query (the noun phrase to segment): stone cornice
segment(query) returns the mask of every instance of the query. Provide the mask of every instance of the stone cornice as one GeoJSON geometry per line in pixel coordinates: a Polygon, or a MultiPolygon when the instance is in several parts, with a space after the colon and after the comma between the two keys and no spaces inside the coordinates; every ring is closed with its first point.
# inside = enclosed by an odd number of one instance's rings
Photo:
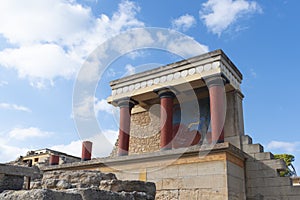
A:
{"type": "Polygon", "coordinates": [[[132,97],[146,93],[151,92],[156,89],[165,86],[174,86],[185,83],[203,79],[208,76],[217,75],[225,77],[233,88],[240,90],[240,85],[243,77],[240,71],[236,67],[229,59],[222,50],[217,50],[208,53],[185,60],[177,62],[151,70],[139,73],[109,82],[112,89],[112,93],[108,100],[109,103],[116,99],[127,97],[132,97]]]}

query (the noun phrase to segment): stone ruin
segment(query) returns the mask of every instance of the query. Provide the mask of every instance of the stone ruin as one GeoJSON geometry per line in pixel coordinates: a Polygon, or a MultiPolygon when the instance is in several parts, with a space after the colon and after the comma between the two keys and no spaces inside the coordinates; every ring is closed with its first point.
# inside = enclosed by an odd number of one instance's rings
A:
{"type": "MultiPolygon", "coordinates": [[[[118,180],[113,173],[102,173],[98,171],[88,171],[81,170],[77,171],[57,171],[45,172],[41,179],[38,178],[31,182],[30,190],[15,190],[20,189],[20,185],[14,188],[7,186],[14,184],[15,179],[11,179],[11,182],[6,184],[7,189],[12,189],[10,190],[2,190],[0,197],[1,200],[33,200],[31,199],[40,200],[52,200],[56,199],[65,200],[88,200],[92,199],[99,200],[105,199],[106,200],[151,200],[155,199],[156,189],[155,184],[150,182],[118,180]]],[[[16,177],[23,177],[19,176],[13,176],[16,177]]]]}

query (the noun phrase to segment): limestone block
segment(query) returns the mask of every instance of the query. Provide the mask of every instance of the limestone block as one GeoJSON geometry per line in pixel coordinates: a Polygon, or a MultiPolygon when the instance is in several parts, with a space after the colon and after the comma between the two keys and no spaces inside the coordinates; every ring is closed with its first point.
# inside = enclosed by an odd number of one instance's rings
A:
{"type": "Polygon", "coordinates": [[[186,177],[182,179],[182,189],[192,189],[207,188],[211,188],[211,181],[212,177],[208,175],[204,176],[190,177],[186,177]]]}
{"type": "Polygon", "coordinates": [[[125,180],[139,180],[139,173],[135,172],[126,171],[124,172],[120,171],[122,172],[115,172],[116,175],[118,179],[125,180]]]}
{"type": "Polygon", "coordinates": [[[290,192],[291,190],[291,195],[297,195],[299,198],[300,194],[300,186],[292,186],[290,192]]]}
{"type": "Polygon", "coordinates": [[[160,190],[162,191],[157,191],[156,198],[154,199],[159,200],[175,200],[179,199],[179,190],[160,190]]]}
{"type": "Polygon", "coordinates": [[[82,189],[78,191],[81,195],[82,196],[82,200],[103,200],[101,199],[110,200],[154,200],[154,197],[150,196],[149,197],[146,193],[140,192],[122,192],[118,193],[109,191],[94,189],[82,189]]]}
{"type": "Polygon", "coordinates": [[[264,149],[262,145],[260,144],[249,144],[247,145],[243,145],[243,151],[247,153],[259,153],[264,151],[264,149]]]}
{"type": "Polygon", "coordinates": [[[288,200],[299,200],[299,195],[295,196],[285,196],[285,199],[288,200]]]}
{"type": "Polygon", "coordinates": [[[267,160],[274,159],[274,155],[270,152],[263,152],[259,153],[254,153],[254,158],[258,160],[267,160]]]}
{"type": "Polygon", "coordinates": [[[226,165],[224,161],[209,161],[211,162],[206,162],[198,163],[198,175],[206,175],[221,174],[225,174],[226,172],[226,165]]]}
{"type": "Polygon", "coordinates": [[[243,145],[253,144],[251,143],[253,142],[251,137],[247,135],[243,135],[245,136],[241,136],[241,141],[243,145]]]}
{"type": "Polygon", "coordinates": [[[130,181],[112,180],[104,180],[100,182],[99,189],[102,190],[117,192],[125,191],[126,192],[133,192],[135,191],[144,192],[148,195],[153,197],[154,198],[155,197],[156,189],[155,184],[150,182],[136,181],[130,181]]]}
{"type": "Polygon", "coordinates": [[[33,200],[31,199],[38,200],[51,200],[55,199],[72,200],[83,200],[80,194],[72,193],[67,193],[59,191],[55,191],[47,189],[34,189],[36,190],[22,191],[6,191],[0,194],[0,199],[3,200],[21,200],[19,199],[26,200],[33,200]]]}
{"type": "Polygon", "coordinates": [[[245,176],[244,171],[245,171],[244,168],[241,167],[233,163],[229,162],[227,162],[227,174],[230,176],[236,177],[242,179],[243,181],[245,176]]]}
{"type": "Polygon", "coordinates": [[[162,172],[162,177],[166,178],[173,177],[178,177],[179,169],[179,165],[171,165],[167,166],[161,170],[162,172]]]}
{"type": "Polygon", "coordinates": [[[176,189],[183,188],[183,183],[182,178],[166,178],[162,180],[162,189],[164,189],[165,191],[165,189],[169,190],[172,189],[176,189]]]}
{"type": "Polygon", "coordinates": [[[260,194],[257,194],[257,195],[249,197],[247,197],[247,200],[264,200],[264,196],[260,194]]]}
{"type": "Polygon", "coordinates": [[[281,170],[285,170],[287,167],[284,161],[280,159],[275,159],[271,160],[266,160],[260,161],[264,164],[264,168],[271,168],[279,171],[281,170]]]}
{"type": "Polygon", "coordinates": [[[193,176],[197,176],[198,174],[198,165],[193,163],[191,164],[179,165],[178,168],[178,176],[181,177],[193,176]]]}
{"type": "Polygon", "coordinates": [[[291,186],[278,186],[274,187],[268,186],[266,187],[259,186],[255,187],[248,187],[247,190],[247,196],[252,197],[256,196],[261,195],[265,197],[267,196],[272,197],[289,196],[287,195],[291,194],[291,186]]]}
{"type": "Polygon", "coordinates": [[[228,176],[228,185],[229,191],[231,191],[235,193],[236,194],[240,194],[238,195],[245,193],[245,183],[244,179],[238,178],[232,176],[228,176]]]}
{"type": "Polygon", "coordinates": [[[260,177],[258,178],[251,178],[247,179],[247,186],[250,187],[260,187],[265,186],[265,179],[260,177]]]}
{"type": "Polygon", "coordinates": [[[198,194],[199,194],[199,190],[197,189],[192,190],[190,189],[191,190],[186,189],[182,189],[180,190],[179,191],[179,200],[197,200],[199,199],[198,194]]]}
{"type": "Polygon", "coordinates": [[[246,197],[245,192],[241,191],[237,192],[238,191],[234,191],[229,189],[228,199],[231,200],[246,200],[246,197]]]}
{"type": "Polygon", "coordinates": [[[246,164],[245,166],[247,171],[250,171],[248,170],[253,171],[261,170],[263,169],[262,167],[263,163],[259,161],[252,159],[247,159],[245,164],[246,164]]]}
{"type": "Polygon", "coordinates": [[[198,195],[198,199],[201,200],[232,200],[228,198],[228,194],[225,190],[221,189],[216,189],[218,190],[212,189],[199,189],[198,195]]]}
{"type": "Polygon", "coordinates": [[[190,189],[216,188],[225,188],[227,185],[227,180],[225,175],[202,175],[204,176],[190,177],[184,177],[182,180],[182,188],[185,189],[190,189]]]}
{"type": "Polygon", "coordinates": [[[224,137],[226,138],[224,138],[225,142],[228,142],[240,149],[241,149],[241,136],[237,135],[239,136],[224,137]]]}
{"type": "Polygon", "coordinates": [[[268,186],[272,187],[281,186],[292,186],[292,179],[291,181],[290,177],[273,177],[269,178],[264,178],[265,185],[268,186]]]}
{"type": "Polygon", "coordinates": [[[42,188],[47,189],[66,189],[74,187],[80,188],[97,187],[99,186],[101,180],[115,180],[116,178],[115,174],[109,173],[102,173],[98,171],[85,171],[80,170],[76,171],[55,171],[45,172],[44,174],[41,182],[42,188]]]}
{"type": "MultiPolygon", "coordinates": [[[[153,170],[149,169],[151,170],[147,170],[147,179],[156,180],[160,179],[165,178],[165,176],[163,170],[159,170],[155,169],[153,170]]],[[[123,179],[121,178],[118,176],[119,179],[123,179]]]]}
{"type": "Polygon", "coordinates": [[[272,169],[265,169],[263,170],[257,170],[255,171],[247,170],[246,177],[247,179],[252,178],[259,178],[274,177],[279,177],[279,173],[276,170],[272,169]]]}

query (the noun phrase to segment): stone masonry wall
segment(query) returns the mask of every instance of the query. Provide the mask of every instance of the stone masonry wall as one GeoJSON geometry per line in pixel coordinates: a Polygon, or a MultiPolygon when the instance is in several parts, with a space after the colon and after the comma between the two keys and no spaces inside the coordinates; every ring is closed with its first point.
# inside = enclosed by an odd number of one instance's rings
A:
{"type": "MultiPolygon", "coordinates": [[[[146,111],[144,112],[143,112],[132,114],[131,119],[130,141],[129,144],[129,155],[142,153],[159,151],[160,147],[160,117],[150,112],[146,111]]],[[[117,141],[113,150],[111,154],[111,157],[115,157],[117,154],[118,141],[117,141]]]]}
{"type": "Polygon", "coordinates": [[[8,175],[0,174],[0,193],[5,190],[9,189],[10,190],[21,190],[23,187],[24,177],[22,176],[18,176],[8,175]]]}
{"type": "Polygon", "coordinates": [[[160,116],[156,116],[155,114],[146,111],[146,112],[137,113],[132,115],[131,122],[131,131],[130,133],[131,135],[129,147],[129,154],[137,154],[141,153],[158,151],[160,148],[160,116]]]}
{"type": "Polygon", "coordinates": [[[61,171],[44,172],[42,180],[37,180],[31,184],[31,190],[21,190],[17,191],[11,190],[6,190],[0,193],[0,200],[33,200],[31,199],[39,200],[51,200],[55,199],[70,200],[104,199],[109,200],[155,200],[156,188],[154,183],[139,181],[126,181],[118,180],[114,174],[110,173],[102,173],[98,171],[83,171],[79,170],[75,171],[70,170],[66,171],[61,170],[61,171]]]}

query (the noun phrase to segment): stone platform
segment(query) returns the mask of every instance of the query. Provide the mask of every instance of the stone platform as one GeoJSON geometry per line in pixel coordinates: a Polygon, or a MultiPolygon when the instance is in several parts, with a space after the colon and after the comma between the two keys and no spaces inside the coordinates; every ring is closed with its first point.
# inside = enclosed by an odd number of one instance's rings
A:
{"type": "Polygon", "coordinates": [[[157,190],[156,199],[194,199],[209,200],[213,199],[228,200],[239,200],[246,199],[250,200],[271,199],[287,199],[294,200],[299,199],[300,193],[300,187],[293,187],[290,177],[279,177],[279,171],[286,169],[283,161],[270,158],[268,152],[257,152],[263,150],[255,144],[245,144],[253,140],[247,136],[243,136],[244,147],[252,154],[244,151],[227,142],[218,144],[214,146],[194,146],[187,148],[154,152],[137,155],[124,156],[113,158],[100,158],[87,161],[47,167],[40,169],[45,172],[59,170],[97,170],[103,172],[112,172],[121,180],[138,180],[154,182],[157,190]]]}

